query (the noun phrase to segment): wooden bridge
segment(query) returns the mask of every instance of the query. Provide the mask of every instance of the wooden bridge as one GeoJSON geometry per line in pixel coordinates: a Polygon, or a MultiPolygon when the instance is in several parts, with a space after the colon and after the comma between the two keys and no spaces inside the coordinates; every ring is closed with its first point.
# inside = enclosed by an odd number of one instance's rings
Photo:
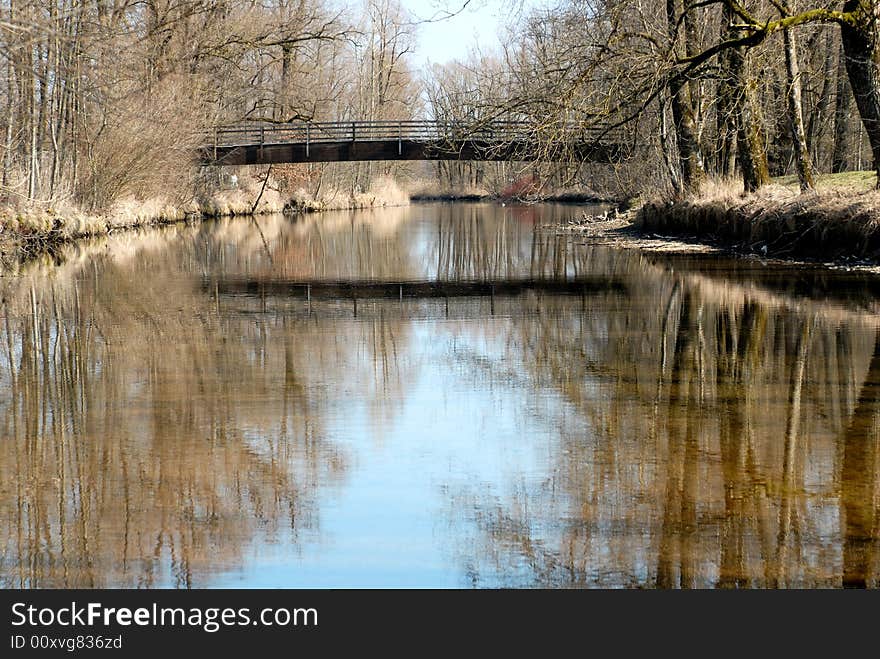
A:
{"type": "Polygon", "coordinates": [[[615,162],[625,157],[627,151],[619,134],[611,134],[599,129],[584,130],[573,126],[550,131],[525,122],[501,121],[478,123],[434,121],[353,121],[349,122],[251,123],[220,127],[213,130],[206,145],[200,150],[200,159],[204,164],[227,165],[394,160],[457,160],[520,161],[573,159],[583,162],[615,162]]]}

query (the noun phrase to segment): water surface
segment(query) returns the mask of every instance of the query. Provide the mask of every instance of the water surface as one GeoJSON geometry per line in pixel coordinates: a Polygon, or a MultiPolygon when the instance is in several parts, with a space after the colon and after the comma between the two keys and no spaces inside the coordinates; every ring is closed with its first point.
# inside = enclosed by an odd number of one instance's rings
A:
{"type": "Polygon", "coordinates": [[[661,255],[594,245],[536,229],[541,224],[581,212],[576,207],[439,204],[381,211],[233,220],[127,235],[65,250],[0,278],[0,583],[5,587],[269,587],[344,586],[756,587],[877,586],[880,578],[880,355],[875,276],[722,257],[661,255]]]}

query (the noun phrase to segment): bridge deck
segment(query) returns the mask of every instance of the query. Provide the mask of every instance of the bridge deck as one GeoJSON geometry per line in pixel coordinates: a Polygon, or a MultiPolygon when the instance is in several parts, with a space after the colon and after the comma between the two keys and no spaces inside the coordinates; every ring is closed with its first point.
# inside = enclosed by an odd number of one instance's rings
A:
{"type": "Polygon", "coordinates": [[[621,141],[598,130],[576,130],[572,127],[558,129],[553,147],[547,147],[546,130],[539,131],[524,122],[495,122],[478,124],[432,121],[376,121],[368,122],[287,123],[283,124],[254,123],[214,129],[209,143],[201,149],[200,157],[205,164],[230,165],[386,160],[503,160],[510,161],[551,160],[569,157],[592,162],[612,162],[620,159],[625,153],[621,141]]]}

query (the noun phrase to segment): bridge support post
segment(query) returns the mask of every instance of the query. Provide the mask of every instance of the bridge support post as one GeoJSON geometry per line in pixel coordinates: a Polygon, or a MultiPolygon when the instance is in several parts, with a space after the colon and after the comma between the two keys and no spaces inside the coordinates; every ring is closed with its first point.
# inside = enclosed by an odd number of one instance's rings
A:
{"type": "Polygon", "coordinates": [[[398,155],[402,155],[402,126],[400,120],[398,123],[398,155]]]}
{"type": "Polygon", "coordinates": [[[306,124],[306,141],[305,152],[306,158],[310,158],[310,124],[306,124]]]}

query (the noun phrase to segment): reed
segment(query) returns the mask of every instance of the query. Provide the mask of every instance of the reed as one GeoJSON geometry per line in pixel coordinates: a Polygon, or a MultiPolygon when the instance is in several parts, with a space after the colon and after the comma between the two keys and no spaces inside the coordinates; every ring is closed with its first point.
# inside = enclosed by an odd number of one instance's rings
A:
{"type": "Polygon", "coordinates": [[[400,187],[392,177],[378,177],[367,192],[341,192],[337,190],[329,190],[316,196],[309,193],[303,188],[297,189],[285,204],[283,210],[288,213],[304,213],[345,210],[355,210],[399,206],[407,206],[410,201],[410,195],[400,187]]]}

